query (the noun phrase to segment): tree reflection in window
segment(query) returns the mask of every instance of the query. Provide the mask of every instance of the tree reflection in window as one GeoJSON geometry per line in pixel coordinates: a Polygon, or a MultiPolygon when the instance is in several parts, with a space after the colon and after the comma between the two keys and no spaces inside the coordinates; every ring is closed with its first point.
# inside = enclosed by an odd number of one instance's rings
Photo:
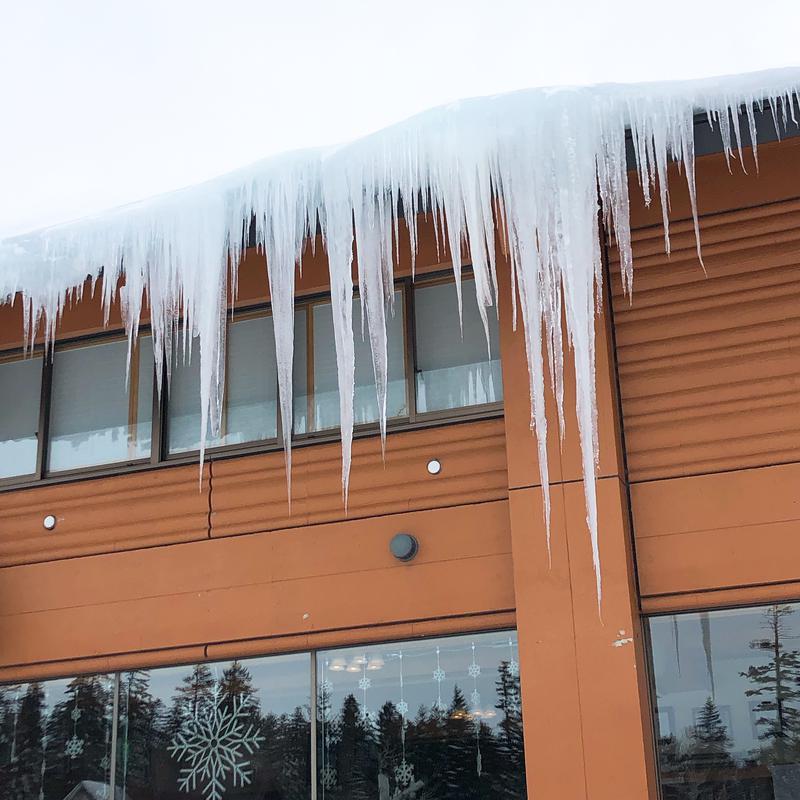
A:
{"type": "Polygon", "coordinates": [[[506,633],[421,641],[318,653],[318,797],[333,800],[393,800],[435,798],[443,800],[465,800],[490,797],[523,799],[526,795],[519,676],[515,639],[506,633]]]}
{"type": "Polygon", "coordinates": [[[658,749],[663,800],[742,798],[746,800],[786,800],[800,796],[800,604],[777,604],[764,607],[678,615],[650,619],[656,698],[658,749]]]}
{"type": "Polygon", "coordinates": [[[0,687],[0,799],[5,800],[34,800],[66,797],[75,792],[107,792],[111,767],[113,675],[79,676],[78,678],[0,687]]]}

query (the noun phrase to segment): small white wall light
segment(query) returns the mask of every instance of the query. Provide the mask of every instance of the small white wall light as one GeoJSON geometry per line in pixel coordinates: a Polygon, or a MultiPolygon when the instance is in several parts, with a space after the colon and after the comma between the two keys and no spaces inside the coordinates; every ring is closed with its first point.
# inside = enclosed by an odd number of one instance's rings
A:
{"type": "Polygon", "coordinates": [[[55,529],[57,522],[56,516],[49,514],[43,518],[43,526],[47,531],[51,531],[55,529]]]}
{"type": "Polygon", "coordinates": [[[441,462],[437,459],[430,459],[427,464],[427,470],[429,474],[434,475],[438,475],[441,471],[442,467],[441,462]]]}

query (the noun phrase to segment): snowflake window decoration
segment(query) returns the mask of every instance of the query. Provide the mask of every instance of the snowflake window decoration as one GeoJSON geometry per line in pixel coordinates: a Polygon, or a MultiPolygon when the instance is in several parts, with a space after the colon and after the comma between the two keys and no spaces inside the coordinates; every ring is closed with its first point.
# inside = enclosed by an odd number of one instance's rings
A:
{"type": "Polygon", "coordinates": [[[413,765],[409,763],[404,759],[395,769],[395,777],[398,783],[402,786],[408,786],[413,781],[414,777],[413,765]]]}
{"type": "Polygon", "coordinates": [[[183,792],[196,791],[199,783],[205,800],[222,800],[228,777],[232,775],[232,785],[243,787],[251,783],[252,772],[249,761],[244,758],[245,754],[252,754],[265,738],[250,724],[246,726],[246,719],[249,714],[251,701],[234,698],[231,705],[227,707],[215,688],[213,702],[200,710],[195,718],[187,720],[173,739],[168,749],[174,759],[189,766],[181,768],[178,783],[179,790],[183,792]]]}
{"type": "Polygon", "coordinates": [[[84,747],[84,740],[76,735],[73,735],[66,743],[64,752],[70,759],[74,759],[83,753],[84,747]]]}
{"type": "Polygon", "coordinates": [[[514,677],[518,677],[520,673],[520,669],[518,661],[512,659],[509,663],[508,667],[508,671],[510,675],[514,677]]]}
{"type": "Polygon", "coordinates": [[[441,667],[437,667],[433,672],[433,680],[439,683],[443,682],[446,677],[446,673],[441,667]]]}
{"type": "Polygon", "coordinates": [[[321,777],[321,781],[324,788],[328,790],[335,788],[338,782],[338,776],[336,768],[326,765],[322,770],[321,777]]]}
{"type": "Polygon", "coordinates": [[[479,677],[481,673],[481,669],[480,665],[476,663],[471,663],[468,669],[468,676],[474,679],[479,677]]]}
{"type": "Polygon", "coordinates": [[[480,706],[481,702],[481,697],[480,693],[476,688],[471,694],[471,704],[476,708],[480,706]]]}
{"type": "Polygon", "coordinates": [[[362,691],[366,691],[371,688],[371,680],[368,676],[364,676],[358,681],[358,686],[362,691]]]}
{"type": "Polygon", "coordinates": [[[398,713],[403,717],[407,716],[409,709],[408,703],[404,700],[400,700],[397,704],[396,708],[398,713]]]}
{"type": "Polygon", "coordinates": [[[81,718],[82,712],[80,708],[74,707],[70,715],[71,719],[76,722],[81,718]]]}

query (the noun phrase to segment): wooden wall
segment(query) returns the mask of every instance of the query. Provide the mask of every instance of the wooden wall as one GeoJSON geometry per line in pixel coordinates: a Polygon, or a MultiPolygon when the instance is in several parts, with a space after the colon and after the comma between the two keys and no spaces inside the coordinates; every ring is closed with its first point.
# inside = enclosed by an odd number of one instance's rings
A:
{"type": "Polygon", "coordinates": [[[759,171],[747,153],[747,176],[736,163],[730,173],[721,154],[699,159],[697,174],[703,265],[698,260],[684,181],[674,174],[670,216],[672,253],[666,257],[658,209],[634,205],[635,278],[632,301],[624,298],[613,248],[611,270],[619,379],[640,588],[645,610],[682,609],[800,597],[797,482],[800,472],[800,138],[759,147],[759,171]]]}

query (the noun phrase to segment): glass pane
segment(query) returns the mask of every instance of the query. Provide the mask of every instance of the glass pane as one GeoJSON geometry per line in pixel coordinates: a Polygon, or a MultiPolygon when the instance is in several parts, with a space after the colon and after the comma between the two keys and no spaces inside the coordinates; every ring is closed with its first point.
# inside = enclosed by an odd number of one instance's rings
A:
{"type": "MultiPolygon", "coordinates": [[[[275,438],[277,434],[277,370],[272,320],[269,315],[237,320],[230,324],[227,335],[225,408],[219,437],[208,437],[206,445],[210,447],[239,444],[275,438]]],[[[173,367],[169,395],[168,431],[169,451],[173,453],[200,450],[200,355],[196,341],[189,361],[184,364],[182,351],[176,355],[176,362],[173,367]]]]}
{"type": "Polygon", "coordinates": [[[302,434],[308,431],[308,401],[308,380],[307,323],[308,315],[305,307],[295,309],[294,359],[293,366],[293,429],[295,434],[302,434]]]}
{"type": "Polygon", "coordinates": [[[502,400],[502,377],[499,350],[499,326],[494,308],[487,309],[490,347],[488,351],[485,332],[479,314],[474,279],[463,279],[462,284],[463,324],[463,338],[459,322],[456,288],[453,282],[415,286],[415,318],[417,369],[416,380],[417,408],[420,413],[498,402],[502,400]]]}
{"type": "Polygon", "coordinates": [[[0,687],[0,800],[62,800],[67,797],[97,800],[110,796],[109,788],[111,753],[113,675],[101,675],[0,687]]]}
{"type": "Polygon", "coordinates": [[[783,604],[763,607],[661,617],[650,620],[656,701],[656,716],[661,785],[664,800],[682,800],[692,798],[752,798],[756,800],[787,800],[800,797],[800,604],[783,604]]]}
{"type": "Polygon", "coordinates": [[[148,458],[150,454],[152,427],[152,398],[154,373],[152,343],[150,336],[142,336],[133,362],[129,383],[127,377],[128,342],[124,339],[85,346],[57,350],[54,358],[48,456],[48,470],[55,471],[148,458]]]}
{"type": "MultiPolygon", "coordinates": [[[[340,418],[337,368],[331,303],[326,303],[313,306],[314,428],[320,430],[338,427],[340,418]]],[[[387,419],[408,415],[406,395],[405,366],[405,354],[402,293],[396,290],[393,316],[388,310],[386,318],[388,367],[387,419]]],[[[371,347],[366,329],[362,338],[362,322],[360,301],[357,297],[353,302],[353,325],[355,344],[355,375],[354,420],[356,425],[375,422],[378,418],[378,410],[371,347]]]]}
{"type": "Polygon", "coordinates": [[[519,672],[516,634],[506,632],[327,651],[318,654],[318,797],[333,800],[400,797],[433,798],[440,800],[476,800],[526,797],[519,672]]]}
{"type": "Polygon", "coordinates": [[[0,362],[0,441],[0,478],[31,474],[36,470],[39,414],[41,390],[42,358],[38,357],[0,362]]]}
{"type": "Polygon", "coordinates": [[[208,800],[212,797],[223,797],[227,800],[310,797],[310,655],[304,654],[249,660],[121,673],[118,731],[117,796],[137,800],[208,800]]]}

